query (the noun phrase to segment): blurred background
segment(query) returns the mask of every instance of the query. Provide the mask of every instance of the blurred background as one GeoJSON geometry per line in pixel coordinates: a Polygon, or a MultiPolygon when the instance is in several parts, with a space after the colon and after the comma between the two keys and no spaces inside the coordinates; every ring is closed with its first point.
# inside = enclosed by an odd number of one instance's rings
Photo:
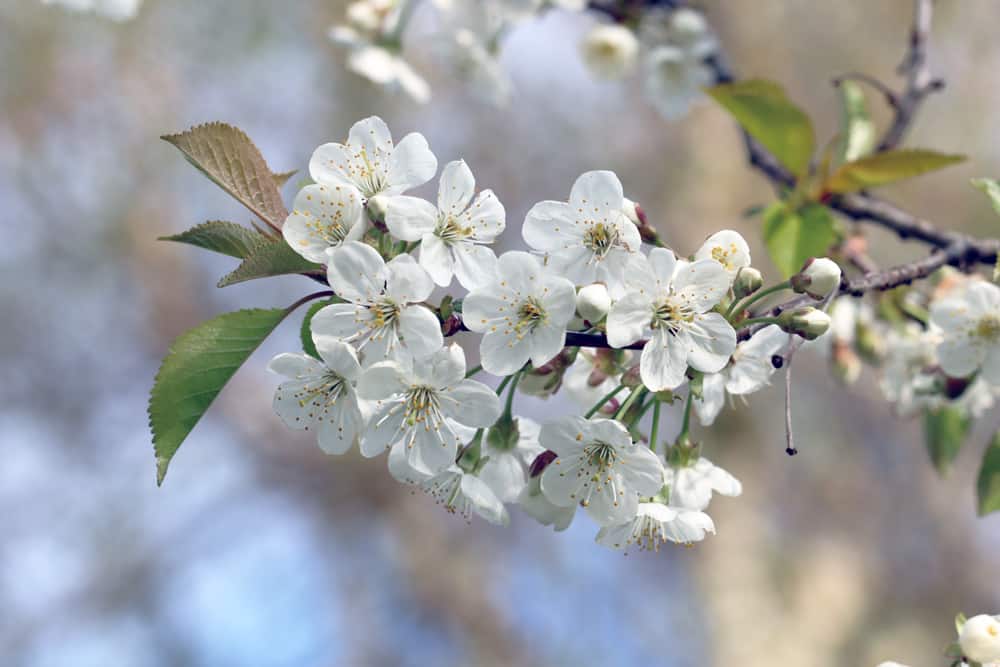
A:
{"type": "MultiPolygon", "coordinates": [[[[407,44],[412,61],[431,81],[435,97],[427,107],[381,92],[344,70],[344,54],[326,41],[326,27],[342,18],[343,3],[330,0],[146,1],[135,21],[119,24],[26,0],[0,2],[0,301],[3,305],[0,359],[0,666],[627,665],[862,666],[893,658],[917,667],[942,665],[955,614],[1000,611],[1000,517],[974,517],[974,471],[997,415],[981,422],[949,476],[940,479],[927,460],[918,423],[898,420],[879,397],[874,374],[846,391],[832,379],[819,355],[801,354],[796,366],[799,457],[785,456],[779,386],[730,411],[704,437],[706,455],[742,479],[745,495],[712,503],[719,535],[696,546],[623,556],[593,544],[595,526],[580,516],[566,534],[555,534],[514,510],[510,529],[464,522],[391,480],[381,460],[325,457],[309,436],[286,431],[268,408],[277,379],[264,370],[271,354],[298,349],[297,322],[287,322],[241,370],[182,448],[163,487],[156,488],[145,406],[154,373],[172,338],[212,315],[242,307],[286,305],[311,288],[304,278],[290,277],[215,289],[231,260],[155,239],[211,218],[248,222],[246,213],[157,136],[215,119],[238,125],[254,138],[274,170],[305,169],[313,147],[345,136],[353,121],[374,113],[386,119],[396,135],[424,132],[441,163],[463,156],[483,187],[493,187],[508,210],[507,245],[515,247],[524,214],[536,200],[565,199],[574,178],[587,169],[612,168],[671,244],[686,255],[711,231],[735,227],[750,239],[758,265],[768,270],[757,221],[742,218],[744,208],[769,201],[769,185],[746,165],[736,129],[721,111],[704,103],[680,123],[666,124],[643,102],[638,81],[596,83],[578,58],[578,41],[595,19],[554,12],[511,33],[502,59],[517,88],[510,109],[479,105],[432,60],[427,32],[407,44]]],[[[830,78],[857,69],[893,81],[910,22],[910,1],[824,3],[708,0],[703,4],[738,73],[776,78],[814,116],[821,142],[836,132],[839,105],[830,78]]],[[[888,190],[885,196],[947,227],[985,235],[1000,234],[987,200],[968,186],[970,176],[1000,176],[997,130],[1000,4],[990,0],[940,1],[930,60],[949,87],[927,101],[909,144],[970,155],[968,163],[888,190]]],[[[875,233],[873,255],[883,263],[919,256],[924,249],[875,233]]],[[[517,399],[528,415],[574,410],[561,400],[517,399]]]]}

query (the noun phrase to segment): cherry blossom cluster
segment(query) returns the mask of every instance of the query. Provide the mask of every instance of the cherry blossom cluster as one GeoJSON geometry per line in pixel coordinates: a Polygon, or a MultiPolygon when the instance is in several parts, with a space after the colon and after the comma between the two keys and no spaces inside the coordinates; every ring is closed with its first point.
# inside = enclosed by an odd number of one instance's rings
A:
{"type": "MultiPolygon", "coordinates": [[[[618,15],[620,3],[589,3],[584,0],[431,0],[436,21],[429,41],[436,57],[478,97],[497,106],[508,103],[513,87],[499,60],[503,40],[514,27],[549,10],[579,12],[592,8],[597,21],[580,43],[581,58],[594,77],[601,79],[623,79],[639,72],[647,99],[666,119],[681,118],[715,78],[706,61],[717,53],[718,44],[702,14],[690,8],[669,9],[666,5],[635,3],[634,16],[618,15]]],[[[404,56],[403,43],[409,21],[420,2],[416,0],[355,0],[348,5],[344,23],[333,26],[328,34],[333,42],[348,49],[348,68],[376,84],[404,92],[420,104],[430,100],[431,87],[404,56]]]]}
{"type": "Polygon", "coordinates": [[[856,299],[844,297],[835,300],[831,307],[831,329],[823,340],[837,375],[850,384],[859,377],[864,361],[880,369],[880,386],[885,397],[901,417],[913,417],[923,412],[949,408],[967,417],[978,418],[993,406],[1000,391],[1000,288],[976,275],[945,268],[927,288],[909,290],[903,302],[895,304],[886,299],[856,299]]]}
{"type": "Polygon", "coordinates": [[[290,247],[310,261],[324,264],[334,298],[314,313],[309,325],[316,354],[280,354],[270,368],[288,379],[276,390],[274,409],[289,427],[314,430],[323,451],[341,455],[356,445],[367,458],[387,453],[389,471],[396,480],[423,488],[450,511],[504,525],[508,520],[507,504],[515,503],[543,524],[566,529],[579,507],[600,526],[596,541],[613,548],[657,548],[665,542],[694,543],[716,529],[706,511],[714,494],[740,495],[740,481],[705,458],[688,434],[691,412],[710,425],[730,395],[743,397],[767,385],[792,341],[819,337],[831,323],[823,308],[802,305],[775,316],[750,316],[752,304],[778,289],[790,289],[819,304],[839,287],[841,269],[827,258],[811,259],[793,279],[765,290],[744,238],[730,230],[711,235],[691,257],[679,257],[660,241],[643,248],[650,228],[612,171],[590,171],[577,178],[566,201],[539,201],[527,214],[520,231],[529,250],[495,254],[490,246],[506,228],[506,211],[494,191],[477,189],[473,173],[463,160],[452,161],[442,168],[435,203],[406,193],[434,178],[438,163],[422,134],[410,133],[396,144],[383,120],[372,116],[353,125],[346,143],[328,143],[316,149],[308,166],[313,183],[301,189],[281,232],[290,247]],[[511,412],[516,391],[548,397],[562,388],[587,411],[538,424],[511,412]],[[676,400],[685,402],[682,429],[671,447],[659,442],[660,409],[676,400]],[[464,329],[479,334],[480,367],[468,369],[464,349],[446,338],[464,329]],[[473,378],[481,371],[502,378],[496,390],[473,378]],[[464,296],[446,295],[434,306],[430,297],[457,284],[464,296]]]}

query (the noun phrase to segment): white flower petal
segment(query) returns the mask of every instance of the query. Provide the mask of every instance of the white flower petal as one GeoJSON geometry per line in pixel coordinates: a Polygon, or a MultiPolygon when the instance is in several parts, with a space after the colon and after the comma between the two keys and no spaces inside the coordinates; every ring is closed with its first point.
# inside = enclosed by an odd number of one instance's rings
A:
{"type": "Polygon", "coordinates": [[[484,246],[471,243],[456,243],[452,248],[455,276],[460,284],[468,290],[474,290],[496,281],[498,260],[492,249],[484,246]]]}
{"type": "Polygon", "coordinates": [[[423,235],[433,232],[437,221],[438,213],[433,204],[420,198],[403,195],[388,197],[385,218],[385,223],[391,234],[397,238],[410,242],[420,240],[423,235]]]}
{"type": "Polygon", "coordinates": [[[651,320],[653,305],[650,295],[637,292],[632,292],[613,303],[609,312],[606,323],[608,342],[612,347],[620,348],[642,339],[647,333],[651,320]]]}
{"type": "Polygon", "coordinates": [[[424,357],[431,354],[440,349],[443,344],[443,338],[438,318],[428,309],[423,306],[412,305],[401,309],[399,316],[399,337],[406,350],[416,358],[424,357]]]}
{"type": "Polygon", "coordinates": [[[450,389],[440,391],[440,408],[444,414],[459,423],[467,426],[483,428],[493,425],[499,417],[501,412],[501,403],[495,392],[487,386],[477,381],[469,379],[464,379],[450,389]]]}
{"type": "Polygon", "coordinates": [[[726,389],[726,376],[721,373],[713,373],[703,376],[702,393],[702,398],[693,400],[693,407],[699,418],[699,422],[704,426],[711,426],[724,406],[726,389]]]}
{"type": "Polygon", "coordinates": [[[420,133],[411,133],[404,137],[395,148],[390,158],[388,169],[388,180],[391,186],[386,190],[387,194],[400,194],[405,191],[428,182],[434,175],[437,169],[437,159],[431,151],[425,138],[420,133]]]}
{"type": "Polygon", "coordinates": [[[386,266],[386,274],[385,295],[399,304],[420,302],[426,300],[434,290],[434,282],[427,273],[410,254],[402,254],[391,260],[386,266]]]}
{"type": "Polygon", "coordinates": [[[455,271],[455,260],[449,247],[437,236],[431,233],[427,233],[422,238],[420,247],[419,264],[428,274],[435,283],[440,286],[446,286],[450,284],[455,271]]]}
{"type": "Polygon", "coordinates": [[[343,343],[338,337],[313,334],[313,341],[316,349],[325,365],[339,376],[351,381],[355,381],[360,373],[360,365],[355,350],[350,345],[343,343]]]}
{"type": "Polygon", "coordinates": [[[469,204],[475,192],[475,180],[471,171],[464,160],[457,160],[448,163],[442,171],[439,186],[437,208],[443,215],[457,216],[463,212],[469,204]]]}
{"type": "Polygon", "coordinates": [[[687,356],[687,362],[692,368],[707,373],[717,372],[726,366],[736,346],[736,334],[734,329],[721,314],[712,312],[697,316],[688,329],[686,341],[689,345],[687,356]]]}
{"type": "Polygon", "coordinates": [[[684,382],[686,373],[689,342],[687,336],[671,335],[662,330],[657,330],[644,346],[640,358],[640,374],[643,384],[651,391],[674,389],[684,382]]]}
{"type": "Polygon", "coordinates": [[[332,250],[329,254],[328,279],[330,286],[337,295],[346,300],[358,303],[370,303],[381,294],[386,277],[385,272],[386,265],[383,259],[375,249],[368,245],[357,241],[350,241],[332,250]]]}

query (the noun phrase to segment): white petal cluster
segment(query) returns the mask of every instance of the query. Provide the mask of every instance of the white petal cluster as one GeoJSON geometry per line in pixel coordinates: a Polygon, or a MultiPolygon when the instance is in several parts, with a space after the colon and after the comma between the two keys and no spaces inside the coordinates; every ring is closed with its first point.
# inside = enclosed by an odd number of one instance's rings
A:
{"type": "Polygon", "coordinates": [[[430,100],[431,93],[429,85],[403,57],[399,40],[400,23],[407,3],[414,0],[355,0],[348,5],[346,11],[346,23],[331,27],[328,34],[331,42],[348,49],[348,66],[351,71],[386,89],[402,91],[415,101],[422,104],[430,100]]]}
{"type": "MultiPolygon", "coordinates": [[[[629,409],[646,411],[673,390],[698,377],[703,387],[699,410],[719,410],[724,392],[742,396],[765,386],[774,370],[771,358],[789,338],[775,326],[766,327],[739,344],[722,306],[734,303],[733,279],[751,263],[748,245],[737,232],[725,230],[709,237],[689,262],[663,246],[643,251],[635,204],[624,197],[622,184],[612,171],[590,171],[578,177],[566,202],[544,201],[530,208],[521,231],[532,252],[513,250],[496,256],[491,246],[506,229],[505,209],[492,189],[477,191],[472,169],[462,160],[450,161],[442,170],[434,203],[406,193],[434,178],[438,163],[422,135],[412,133],[396,144],[383,120],[373,116],[354,124],[345,143],[326,143],[313,153],[309,172],[315,182],[301,189],[281,232],[291,249],[324,267],[334,298],[311,313],[312,354],[280,354],[270,368],[285,378],[275,392],[274,409],[290,428],[314,431],[323,452],[343,455],[355,446],[367,458],[385,453],[392,477],[421,489],[452,513],[505,525],[509,519],[507,504],[516,503],[539,522],[563,531],[580,508],[601,526],[597,542],[618,548],[655,548],[665,542],[691,543],[715,531],[705,511],[713,494],[739,495],[739,481],[702,458],[667,466],[622,415],[629,409]],[[511,412],[515,389],[523,376],[522,394],[548,396],[562,388],[589,409],[587,417],[553,415],[541,425],[511,412]],[[477,334],[481,366],[468,372],[464,349],[445,338],[463,329],[477,334]],[[606,333],[605,348],[566,347],[570,335],[606,333]],[[480,371],[507,378],[497,391],[469,376],[480,371]],[[435,289],[458,287],[468,291],[441,302],[434,306],[435,289]],[[528,389],[534,379],[544,384],[544,391],[528,389]]],[[[362,9],[353,8],[357,24],[367,20],[362,9]]]]}
{"type": "Polygon", "coordinates": [[[982,664],[1000,662],[1000,615],[996,616],[983,614],[970,617],[963,625],[959,635],[959,644],[965,657],[982,664]]]}
{"type": "Polygon", "coordinates": [[[936,349],[942,370],[951,377],[964,378],[976,373],[988,383],[995,386],[1000,385],[1000,287],[984,281],[973,281],[947,297],[937,301],[931,306],[930,321],[940,331],[941,341],[936,349]]]}

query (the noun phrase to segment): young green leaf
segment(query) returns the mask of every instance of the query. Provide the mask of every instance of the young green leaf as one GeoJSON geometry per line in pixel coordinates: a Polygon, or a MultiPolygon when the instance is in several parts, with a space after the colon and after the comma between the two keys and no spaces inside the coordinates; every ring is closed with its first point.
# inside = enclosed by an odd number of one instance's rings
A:
{"type": "Polygon", "coordinates": [[[274,174],[268,167],[259,150],[241,129],[225,124],[216,122],[197,126],[185,132],[160,137],[179,149],[187,160],[223,189],[276,230],[280,228],[288,214],[281,197],[278,181],[281,177],[274,174]]]}
{"type": "Polygon", "coordinates": [[[763,214],[764,226],[763,231],[765,243],[772,261],[786,278],[798,272],[807,259],[825,255],[831,246],[838,242],[839,235],[835,221],[827,208],[819,204],[813,203],[808,204],[796,211],[790,209],[782,202],[776,202],[768,207],[763,214]]]}
{"type": "Polygon", "coordinates": [[[321,358],[317,351],[312,337],[311,324],[312,319],[318,311],[330,304],[340,302],[340,299],[333,297],[334,298],[316,302],[310,306],[303,319],[300,329],[300,337],[303,350],[305,353],[317,359],[321,358]]]}
{"type": "Polygon", "coordinates": [[[803,110],[787,99],[784,91],[776,82],[760,79],[752,79],[733,83],[721,84],[707,90],[708,94],[732,114],[743,128],[773,154],[787,168],[796,176],[802,176],[807,170],[815,148],[815,138],[811,120],[803,110]]]}
{"type": "Polygon", "coordinates": [[[842,106],[842,135],[840,157],[841,162],[851,162],[863,157],[871,152],[877,140],[876,127],[869,114],[863,89],[856,81],[844,80],[839,83],[839,88],[842,106]]]}
{"type": "Polygon", "coordinates": [[[183,334],[174,341],[158,372],[150,397],[148,409],[156,459],[158,485],[162,483],[170,462],[184,440],[234,373],[289,312],[287,309],[252,309],[223,314],[183,334]]]}
{"type": "Polygon", "coordinates": [[[932,462],[939,474],[945,474],[951,466],[958,454],[971,426],[972,421],[965,414],[954,408],[945,407],[932,410],[926,410],[924,414],[924,421],[925,443],[932,462]]]}
{"type": "Polygon", "coordinates": [[[982,191],[987,195],[994,210],[998,214],[1000,214],[1000,184],[997,180],[986,178],[975,178],[971,180],[971,184],[982,191]]]}
{"type": "Polygon", "coordinates": [[[319,276],[325,275],[324,269],[321,265],[310,262],[295,252],[283,239],[279,240],[268,239],[256,244],[241,264],[232,272],[223,277],[218,284],[219,288],[255,279],[280,275],[297,274],[311,274],[319,276]]]}
{"type": "Polygon", "coordinates": [[[879,153],[841,165],[839,169],[833,173],[824,185],[825,190],[832,193],[843,194],[880,186],[910,178],[964,161],[966,156],[944,154],[922,149],[903,149],[879,153]]]}
{"type": "Polygon", "coordinates": [[[1000,431],[994,436],[984,455],[977,482],[978,508],[979,515],[983,516],[996,511],[1000,511],[1000,431]]]}
{"type": "Polygon", "coordinates": [[[160,237],[159,240],[164,240],[185,243],[240,259],[247,257],[254,246],[266,239],[261,233],[238,224],[226,221],[209,221],[196,226],[184,232],[175,235],[160,237]]]}

